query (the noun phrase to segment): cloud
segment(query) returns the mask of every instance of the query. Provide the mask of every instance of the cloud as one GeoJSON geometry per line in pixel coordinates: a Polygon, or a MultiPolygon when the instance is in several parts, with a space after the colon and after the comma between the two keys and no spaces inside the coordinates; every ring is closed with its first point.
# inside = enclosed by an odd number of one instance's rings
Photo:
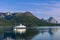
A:
{"type": "Polygon", "coordinates": [[[50,16],[55,17],[60,23],[60,1],[50,1],[50,3],[45,2],[47,3],[30,3],[33,5],[37,6],[37,7],[30,10],[32,12],[36,15],[38,16],[36,17],[41,17],[45,18],[52,17],[50,16]],[[40,15],[39,16],[39,14],[40,14],[40,15]]]}
{"type": "Polygon", "coordinates": [[[0,4],[0,11],[7,11],[8,9],[14,12],[20,12],[21,11],[21,12],[25,12],[25,11],[31,11],[33,14],[36,15],[38,18],[42,18],[43,17],[43,18],[48,18],[52,16],[52,17],[55,17],[60,22],[60,1],[59,0],[41,0],[41,1],[40,0],[39,1],[37,0],[37,1],[28,1],[28,2],[26,1],[26,2],[24,2],[22,1],[22,2],[19,2],[17,1],[17,2],[8,3],[7,5],[5,2],[4,4],[0,4]],[[9,5],[10,4],[10,5],[9,5]]]}

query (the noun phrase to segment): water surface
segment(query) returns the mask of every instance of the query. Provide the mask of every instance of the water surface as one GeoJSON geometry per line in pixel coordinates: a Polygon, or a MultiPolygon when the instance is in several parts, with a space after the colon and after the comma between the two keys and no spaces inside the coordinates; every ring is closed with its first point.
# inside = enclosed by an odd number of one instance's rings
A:
{"type": "Polygon", "coordinates": [[[11,31],[8,30],[8,32],[7,29],[4,29],[3,28],[3,33],[1,30],[0,34],[1,33],[0,39],[3,40],[8,40],[6,39],[15,40],[60,40],[60,27],[58,26],[44,26],[42,27],[41,25],[40,27],[28,28],[27,28],[25,33],[20,34],[18,33],[14,33],[12,30],[14,29],[10,29],[11,31]],[[5,32],[4,30],[6,30],[5,32]]]}

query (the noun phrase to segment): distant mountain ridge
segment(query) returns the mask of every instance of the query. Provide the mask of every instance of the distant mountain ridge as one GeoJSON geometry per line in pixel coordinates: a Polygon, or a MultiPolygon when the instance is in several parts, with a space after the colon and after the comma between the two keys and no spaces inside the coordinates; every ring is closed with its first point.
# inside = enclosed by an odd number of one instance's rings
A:
{"type": "Polygon", "coordinates": [[[13,26],[21,24],[20,23],[25,25],[28,26],[53,26],[57,24],[52,24],[40,19],[35,16],[30,12],[26,12],[22,13],[24,12],[20,13],[21,12],[17,13],[12,13],[9,12],[5,13],[0,13],[0,26],[13,26]]]}

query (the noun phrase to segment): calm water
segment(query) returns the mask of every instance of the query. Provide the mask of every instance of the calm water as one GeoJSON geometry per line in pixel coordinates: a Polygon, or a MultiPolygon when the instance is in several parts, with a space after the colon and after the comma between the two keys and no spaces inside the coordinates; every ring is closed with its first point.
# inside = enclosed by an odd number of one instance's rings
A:
{"type": "Polygon", "coordinates": [[[43,27],[39,27],[35,28],[37,27],[33,28],[27,28],[25,33],[20,34],[18,33],[13,33],[15,32],[11,31],[13,29],[11,29],[7,31],[7,29],[5,29],[1,30],[0,35],[0,40],[60,40],[60,27],[56,26],[47,27],[45,26],[43,27]],[[6,30],[6,31],[5,32],[5,30],[6,30]]]}

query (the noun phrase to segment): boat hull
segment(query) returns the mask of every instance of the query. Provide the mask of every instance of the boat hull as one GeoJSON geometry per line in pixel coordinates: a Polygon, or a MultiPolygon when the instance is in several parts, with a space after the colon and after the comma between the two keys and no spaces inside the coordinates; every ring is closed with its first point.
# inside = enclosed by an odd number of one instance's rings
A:
{"type": "Polygon", "coordinates": [[[16,33],[20,33],[21,34],[26,32],[26,29],[14,29],[15,34],[16,33]]]}

